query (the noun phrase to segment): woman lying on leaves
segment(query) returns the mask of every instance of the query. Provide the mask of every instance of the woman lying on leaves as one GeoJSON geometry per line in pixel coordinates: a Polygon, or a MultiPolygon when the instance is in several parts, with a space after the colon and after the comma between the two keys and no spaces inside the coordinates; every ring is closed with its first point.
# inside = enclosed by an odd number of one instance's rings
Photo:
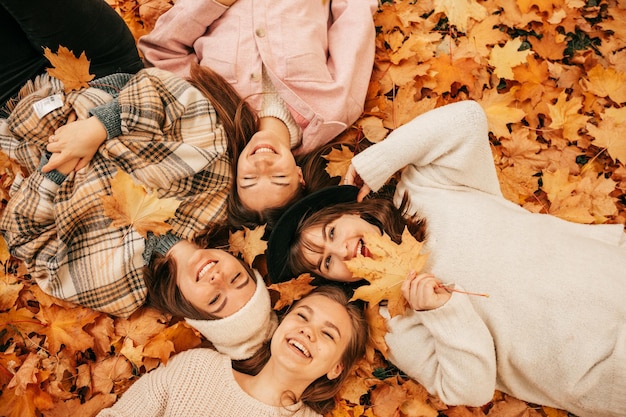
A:
{"type": "Polygon", "coordinates": [[[470,100],[445,106],[424,114],[392,132],[389,137],[354,157],[345,182],[360,184],[362,188],[339,186],[307,197],[288,210],[274,228],[268,246],[268,267],[272,281],[282,281],[310,270],[329,280],[358,281],[343,262],[359,256],[370,256],[366,232],[386,233],[398,243],[407,224],[419,240],[423,239],[428,260],[421,274],[410,273],[401,289],[412,310],[403,315],[387,318],[389,360],[449,405],[481,406],[491,400],[495,389],[529,402],[559,408],[581,416],[626,416],[626,236],[623,225],[578,225],[547,214],[531,213],[502,197],[489,145],[487,120],[481,106],[470,100]],[[379,190],[396,171],[403,168],[393,201],[375,195],[364,199],[370,190],[379,190]],[[490,297],[465,294],[456,290],[485,293],[490,297]]]}
{"type": "MultiPolygon", "coordinates": [[[[207,69],[195,66],[190,82],[159,69],[140,70],[136,75],[116,73],[93,80],[88,88],[65,93],[61,81],[45,75],[25,87],[8,118],[0,118],[0,145],[3,151],[20,163],[29,175],[14,179],[9,202],[0,219],[0,225],[12,254],[24,260],[31,275],[44,291],[54,296],[114,315],[126,317],[147,302],[162,311],[185,317],[210,340],[213,326],[225,322],[246,327],[246,339],[262,343],[273,331],[267,288],[257,274],[224,250],[204,248],[227,247],[216,233],[204,232],[207,225],[225,221],[228,191],[232,183],[230,156],[234,147],[255,128],[255,116],[223,79],[207,69]],[[68,159],[55,170],[41,171],[52,155],[45,151],[52,133],[72,117],[85,118],[94,107],[110,101],[116,96],[120,107],[122,132],[109,140],[92,155],[89,163],[75,159],[68,159]],[[168,220],[171,230],[164,234],[140,233],[132,226],[111,227],[112,219],[103,208],[102,197],[116,197],[114,181],[118,173],[131,173],[134,179],[161,198],[175,198],[179,204],[174,217],[168,220]],[[233,117],[237,111],[250,123],[234,126],[233,117]]],[[[234,338],[224,349],[238,359],[251,356],[252,351],[241,351],[236,347],[241,341],[234,338]]],[[[121,27],[128,30],[119,16],[114,15],[121,27]]],[[[82,137],[76,137],[76,146],[81,146],[82,137]]]]}
{"type": "Polygon", "coordinates": [[[251,360],[236,364],[227,357],[209,349],[193,349],[179,353],[162,366],[144,375],[136,381],[113,407],[100,411],[99,417],[114,416],[190,416],[214,417],[231,416],[319,416],[334,409],[334,398],[354,363],[364,354],[368,331],[361,307],[348,303],[346,294],[336,286],[321,286],[297,302],[282,319],[271,339],[251,360]]]}
{"type": "MultiPolygon", "coordinates": [[[[267,223],[269,227],[287,206],[313,189],[315,178],[307,178],[300,168],[300,159],[328,142],[354,122],[361,114],[373,64],[375,30],[372,17],[377,5],[375,0],[347,0],[335,1],[283,0],[279,1],[225,0],[211,1],[181,0],[159,18],[153,31],[140,39],[139,46],[146,58],[146,65],[171,71],[180,76],[187,77],[192,64],[198,63],[212,69],[225,78],[259,115],[258,132],[245,138],[248,146],[233,155],[233,175],[237,185],[231,188],[228,207],[231,225],[251,227],[267,223]]],[[[99,117],[67,126],[55,133],[58,143],[48,149],[63,155],[84,157],[85,150],[70,148],[73,138],[89,132],[95,145],[119,134],[119,122],[114,122],[118,109],[113,102],[93,112],[99,117]]],[[[56,167],[56,161],[49,168],[56,167]]]]}

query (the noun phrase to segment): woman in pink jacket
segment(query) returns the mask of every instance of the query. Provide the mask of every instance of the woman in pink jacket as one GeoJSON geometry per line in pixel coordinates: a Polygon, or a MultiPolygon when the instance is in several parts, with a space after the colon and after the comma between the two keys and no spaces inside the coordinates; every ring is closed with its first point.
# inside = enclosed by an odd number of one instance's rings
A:
{"type": "Polygon", "coordinates": [[[306,181],[292,155],[307,154],[330,141],[356,121],[362,112],[373,65],[375,31],[372,16],[379,3],[375,0],[280,0],[178,0],[172,8],[160,17],[151,33],[139,39],[138,47],[143,54],[146,66],[155,66],[187,77],[191,63],[197,62],[214,70],[227,79],[240,95],[246,99],[260,115],[260,131],[270,132],[253,138],[238,160],[237,179],[229,207],[235,224],[267,223],[283,207],[307,192],[306,181]]]}

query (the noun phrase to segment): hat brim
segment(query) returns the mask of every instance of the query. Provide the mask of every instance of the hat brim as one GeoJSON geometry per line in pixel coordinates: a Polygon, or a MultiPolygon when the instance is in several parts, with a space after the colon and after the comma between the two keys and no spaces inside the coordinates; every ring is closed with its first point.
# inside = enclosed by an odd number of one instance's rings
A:
{"type": "Polygon", "coordinates": [[[288,263],[288,255],[294,239],[294,234],[301,221],[323,208],[337,204],[356,201],[359,189],[355,186],[345,185],[326,187],[299,200],[286,210],[273,227],[269,238],[266,254],[266,261],[269,275],[272,283],[284,282],[294,277],[288,263]]]}

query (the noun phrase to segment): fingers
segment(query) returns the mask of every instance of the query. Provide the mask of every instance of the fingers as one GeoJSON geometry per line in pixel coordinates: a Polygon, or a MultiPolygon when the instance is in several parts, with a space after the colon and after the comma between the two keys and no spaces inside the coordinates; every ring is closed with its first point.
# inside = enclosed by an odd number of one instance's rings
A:
{"type": "Polygon", "coordinates": [[[363,184],[363,185],[360,189],[357,195],[357,201],[360,202],[369,194],[371,190],[370,187],[365,184],[363,184]]]}

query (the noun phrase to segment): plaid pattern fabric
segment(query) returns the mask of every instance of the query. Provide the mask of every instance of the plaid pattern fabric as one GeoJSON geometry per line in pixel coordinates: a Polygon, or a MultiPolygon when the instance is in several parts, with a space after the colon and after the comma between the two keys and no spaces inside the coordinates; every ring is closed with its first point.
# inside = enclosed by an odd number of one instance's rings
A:
{"type": "Polygon", "coordinates": [[[118,170],[126,171],[160,197],[174,197],[182,201],[175,217],[169,221],[175,234],[183,238],[189,238],[212,221],[223,221],[226,217],[226,200],[231,182],[231,162],[227,150],[227,140],[210,102],[196,89],[187,82],[165,71],[152,68],[139,71],[121,90],[118,97],[121,113],[123,135],[106,141],[87,168],[72,174],[59,186],[36,169],[49,135],[66,120],[68,114],[73,110],[81,117],[88,117],[88,109],[114,99],[108,93],[93,87],[65,95],[58,80],[48,78],[46,82],[19,103],[8,120],[0,120],[0,147],[32,173],[22,181],[16,179],[12,196],[0,220],[0,225],[12,253],[25,261],[32,275],[46,293],[104,312],[126,317],[142,305],[146,297],[146,289],[142,277],[144,240],[133,228],[113,228],[101,205],[101,196],[111,193],[111,180],[118,170]],[[33,103],[52,94],[62,94],[64,105],[40,119],[33,110],[33,103]]]}

